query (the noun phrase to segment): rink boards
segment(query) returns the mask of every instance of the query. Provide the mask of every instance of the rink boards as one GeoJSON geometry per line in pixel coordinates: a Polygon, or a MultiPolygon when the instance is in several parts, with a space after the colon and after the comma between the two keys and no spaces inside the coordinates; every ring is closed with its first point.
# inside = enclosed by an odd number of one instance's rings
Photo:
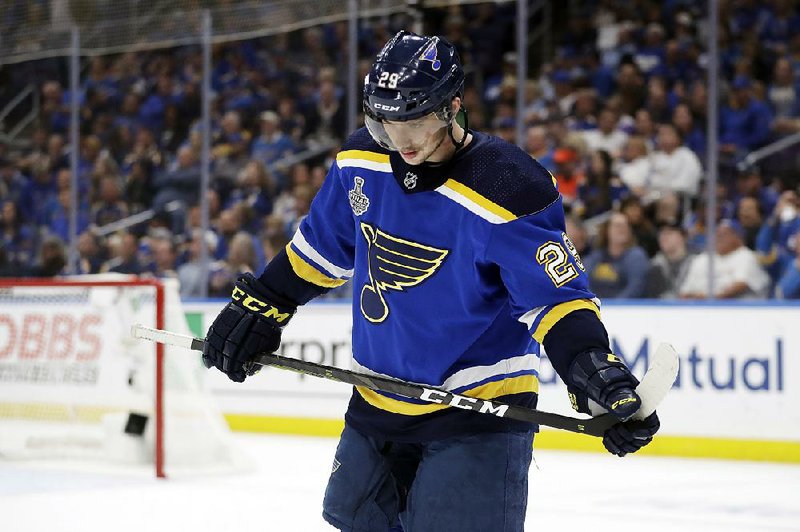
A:
{"type": "MultiPolygon", "coordinates": [[[[663,427],[656,441],[646,449],[651,454],[800,462],[800,304],[649,304],[617,302],[603,305],[602,317],[610,334],[613,348],[640,378],[659,342],[673,343],[681,358],[681,370],[676,384],[658,410],[663,427]]],[[[229,382],[221,374],[209,373],[208,384],[234,430],[337,436],[351,391],[347,385],[303,376],[280,370],[270,369],[240,385],[229,382]]],[[[283,354],[325,364],[349,367],[351,314],[348,304],[313,304],[301,309],[284,332],[283,354]]],[[[540,409],[572,415],[565,389],[545,357],[539,371],[540,409]]],[[[560,431],[546,430],[536,439],[538,447],[580,450],[603,450],[598,439],[560,431]]],[[[223,302],[184,302],[189,327],[201,337],[223,302]]]]}

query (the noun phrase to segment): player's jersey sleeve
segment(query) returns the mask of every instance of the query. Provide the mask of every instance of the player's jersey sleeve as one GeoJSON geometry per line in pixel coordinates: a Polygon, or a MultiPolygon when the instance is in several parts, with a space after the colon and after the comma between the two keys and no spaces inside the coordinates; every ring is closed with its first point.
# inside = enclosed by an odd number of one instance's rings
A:
{"type": "Polygon", "coordinates": [[[560,320],[574,311],[584,309],[592,311],[599,316],[599,302],[588,288],[588,278],[579,254],[565,232],[562,200],[558,197],[548,205],[539,211],[493,227],[490,239],[486,249],[486,259],[498,267],[502,280],[508,291],[513,315],[519,320],[527,324],[534,339],[540,344],[549,330],[560,320]]]}
{"type": "Polygon", "coordinates": [[[289,261],[295,274],[305,281],[324,288],[333,288],[344,284],[353,274],[355,237],[354,220],[345,189],[342,184],[338,163],[333,163],[322,187],[314,199],[308,214],[302,221],[286,249],[289,261]]]}

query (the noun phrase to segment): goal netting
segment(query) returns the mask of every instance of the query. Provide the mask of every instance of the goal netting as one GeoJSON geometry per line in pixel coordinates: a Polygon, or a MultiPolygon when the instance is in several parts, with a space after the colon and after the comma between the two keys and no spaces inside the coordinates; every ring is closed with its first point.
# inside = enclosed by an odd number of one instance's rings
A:
{"type": "Polygon", "coordinates": [[[159,476],[187,471],[231,470],[242,466],[240,454],[234,451],[226,422],[202,384],[204,370],[197,353],[131,338],[130,327],[136,323],[189,334],[175,281],[138,280],[127,276],[85,276],[75,280],[0,280],[0,459],[55,458],[102,461],[111,464],[154,464],[159,476]]]}

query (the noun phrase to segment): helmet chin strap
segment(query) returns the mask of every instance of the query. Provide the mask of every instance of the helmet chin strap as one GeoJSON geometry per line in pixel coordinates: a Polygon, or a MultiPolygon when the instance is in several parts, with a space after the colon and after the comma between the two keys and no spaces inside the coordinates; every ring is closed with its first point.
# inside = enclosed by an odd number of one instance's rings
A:
{"type": "MultiPolygon", "coordinates": [[[[468,118],[466,110],[462,105],[461,109],[464,113],[464,122],[463,135],[460,141],[457,142],[453,134],[453,123],[456,119],[457,115],[452,118],[448,124],[447,129],[447,135],[443,136],[437,144],[435,148],[431,151],[431,155],[437,151],[446,137],[449,137],[455,148],[455,152],[458,152],[464,145],[469,134],[468,123],[468,118]]],[[[426,160],[422,162],[434,165],[442,164],[440,163],[430,163],[426,160]]]]}
{"type": "MultiPolygon", "coordinates": [[[[429,157],[435,153],[439,148],[442,144],[446,137],[446,134],[444,137],[443,135],[435,147],[430,153],[429,157]]],[[[425,162],[427,162],[427,158],[426,161],[422,161],[425,162]]],[[[447,126],[450,127],[452,126],[447,126]]]]}
{"type": "MultiPolygon", "coordinates": [[[[466,129],[462,138],[460,142],[456,141],[453,135],[452,130],[452,122],[448,126],[448,130],[446,135],[443,135],[432,151],[428,157],[434,154],[439,148],[448,136],[453,143],[455,147],[454,153],[458,151],[463,145],[466,139],[467,135],[466,129]]],[[[419,164],[425,163],[436,166],[437,165],[441,165],[444,161],[437,162],[433,163],[426,160],[419,164]]]]}
{"type": "Polygon", "coordinates": [[[462,148],[465,143],[469,133],[468,116],[466,108],[462,105],[459,111],[463,111],[464,119],[463,135],[460,141],[456,141],[453,134],[453,123],[457,118],[457,114],[453,119],[448,125],[448,135],[456,149],[456,152],[462,148]]]}

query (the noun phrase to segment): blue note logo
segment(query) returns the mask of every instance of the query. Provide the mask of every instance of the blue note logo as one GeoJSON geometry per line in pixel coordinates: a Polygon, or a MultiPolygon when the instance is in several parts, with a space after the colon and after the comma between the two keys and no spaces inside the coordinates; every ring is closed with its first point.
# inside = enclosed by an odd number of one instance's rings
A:
{"type": "Polygon", "coordinates": [[[407,289],[418,285],[433,275],[443,263],[449,251],[396,237],[363,222],[359,225],[368,245],[369,283],[364,285],[361,292],[360,301],[362,315],[371,323],[381,323],[389,316],[389,309],[386,299],[386,292],[392,290],[401,292],[407,289]]]}
{"type": "Polygon", "coordinates": [[[436,44],[438,43],[434,40],[422,54],[419,60],[427,61],[431,62],[431,67],[433,71],[438,71],[441,67],[441,61],[437,59],[438,52],[436,44]]]}

